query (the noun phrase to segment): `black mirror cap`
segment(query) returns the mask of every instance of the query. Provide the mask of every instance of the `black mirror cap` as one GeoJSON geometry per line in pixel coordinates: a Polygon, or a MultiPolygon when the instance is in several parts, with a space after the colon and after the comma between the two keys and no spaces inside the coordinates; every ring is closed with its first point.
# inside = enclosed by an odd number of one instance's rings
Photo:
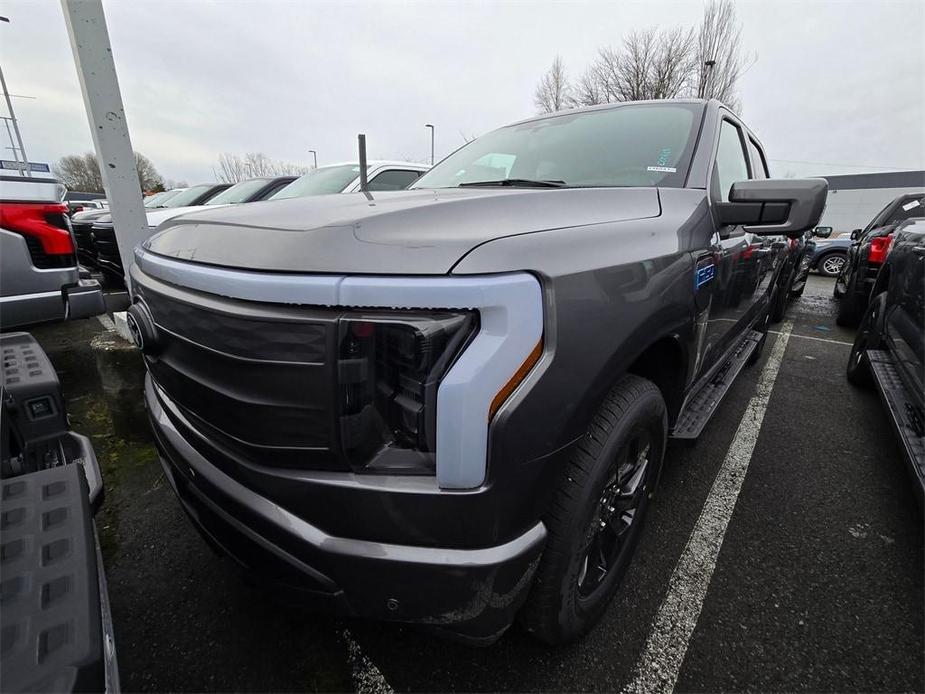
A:
{"type": "Polygon", "coordinates": [[[749,204],[762,203],[764,209],[760,219],[760,224],[753,223],[745,227],[745,231],[759,235],[775,235],[798,236],[816,225],[821,217],[826,205],[828,182],[821,178],[808,178],[806,179],[762,179],[742,181],[733,184],[730,193],[730,199],[733,204],[749,204]]]}
{"type": "Polygon", "coordinates": [[[833,228],[829,226],[817,226],[813,231],[813,235],[820,238],[829,238],[833,232],[833,228]]]}

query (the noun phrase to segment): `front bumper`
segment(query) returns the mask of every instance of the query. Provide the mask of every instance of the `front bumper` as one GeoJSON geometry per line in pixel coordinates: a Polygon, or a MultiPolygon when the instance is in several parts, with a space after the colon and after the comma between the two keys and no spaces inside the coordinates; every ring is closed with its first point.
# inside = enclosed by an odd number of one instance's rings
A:
{"type": "Polygon", "coordinates": [[[541,522],[507,543],[487,548],[465,549],[397,544],[333,536],[250,489],[218,469],[185,440],[160,401],[165,395],[146,377],[146,402],[165,473],[189,516],[207,540],[246,567],[278,585],[297,590],[306,604],[332,609],[343,614],[423,625],[472,642],[491,643],[507,629],[528,593],[547,533],[541,522]]]}

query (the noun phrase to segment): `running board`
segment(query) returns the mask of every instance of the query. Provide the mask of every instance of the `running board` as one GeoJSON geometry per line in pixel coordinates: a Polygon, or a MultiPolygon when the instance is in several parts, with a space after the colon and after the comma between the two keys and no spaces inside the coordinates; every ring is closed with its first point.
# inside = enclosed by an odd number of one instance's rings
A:
{"type": "Polygon", "coordinates": [[[700,388],[688,401],[670,434],[671,439],[691,440],[698,437],[716,410],[737,376],[761,341],[763,334],[755,330],[750,330],[711,379],[700,388]]]}
{"type": "Polygon", "coordinates": [[[892,354],[884,350],[868,350],[867,354],[876,386],[881,398],[889,413],[894,430],[900,442],[903,453],[920,485],[925,485],[925,439],[921,434],[923,426],[922,414],[918,409],[900,377],[892,354]]]}

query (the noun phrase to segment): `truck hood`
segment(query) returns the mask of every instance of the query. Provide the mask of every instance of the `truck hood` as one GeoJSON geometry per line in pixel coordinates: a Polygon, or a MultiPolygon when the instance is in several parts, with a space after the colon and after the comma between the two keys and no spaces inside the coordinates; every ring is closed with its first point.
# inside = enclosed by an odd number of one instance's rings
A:
{"type": "Polygon", "coordinates": [[[190,213],[165,222],[144,245],[148,252],[205,264],[262,271],[383,274],[446,274],[468,251],[486,242],[509,236],[659,216],[660,212],[658,193],[654,188],[562,189],[518,189],[456,188],[452,189],[400,191],[387,193],[334,195],[267,201],[190,213]]]}
{"type": "Polygon", "coordinates": [[[196,211],[221,208],[224,205],[205,206],[207,205],[201,205],[197,206],[191,206],[172,208],[159,208],[146,213],[147,220],[150,227],[156,227],[162,223],[174,217],[187,213],[196,211]]]}

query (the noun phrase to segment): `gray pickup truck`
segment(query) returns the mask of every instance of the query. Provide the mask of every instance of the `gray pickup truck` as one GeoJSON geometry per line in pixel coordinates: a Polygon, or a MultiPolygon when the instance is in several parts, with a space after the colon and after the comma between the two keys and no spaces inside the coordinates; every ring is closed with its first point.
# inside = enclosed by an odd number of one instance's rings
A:
{"type": "Polygon", "coordinates": [[[33,178],[16,176],[0,176],[0,330],[50,321],[88,317],[106,311],[100,284],[79,269],[75,250],[75,245],[68,216],[68,207],[63,201],[65,189],[57,180],[50,178],[33,178]]]}
{"type": "Polygon", "coordinates": [[[169,221],[137,250],[131,274],[136,299],[127,319],[147,363],[146,402],[166,474],[188,514],[209,542],[277,585],[298,589],[301,600],[330,605],[347,614],[413,623],[480,644],[497,639],[518,615],[526,628],[548,643],[575,639],[590,629],[608,604],[629,564],[659,475],[668,437],[695,439],[742,367],[757,358],[765,339],[769,310],[778,298],[791,239],[816,225],[825,205],[825,180],[770,180],[761,144],[733,113],[717,101],[663,101],[615,104],[537,117],[487,133],[446,158],[405,191],[294,199],[194,213],[169,221]]]}

